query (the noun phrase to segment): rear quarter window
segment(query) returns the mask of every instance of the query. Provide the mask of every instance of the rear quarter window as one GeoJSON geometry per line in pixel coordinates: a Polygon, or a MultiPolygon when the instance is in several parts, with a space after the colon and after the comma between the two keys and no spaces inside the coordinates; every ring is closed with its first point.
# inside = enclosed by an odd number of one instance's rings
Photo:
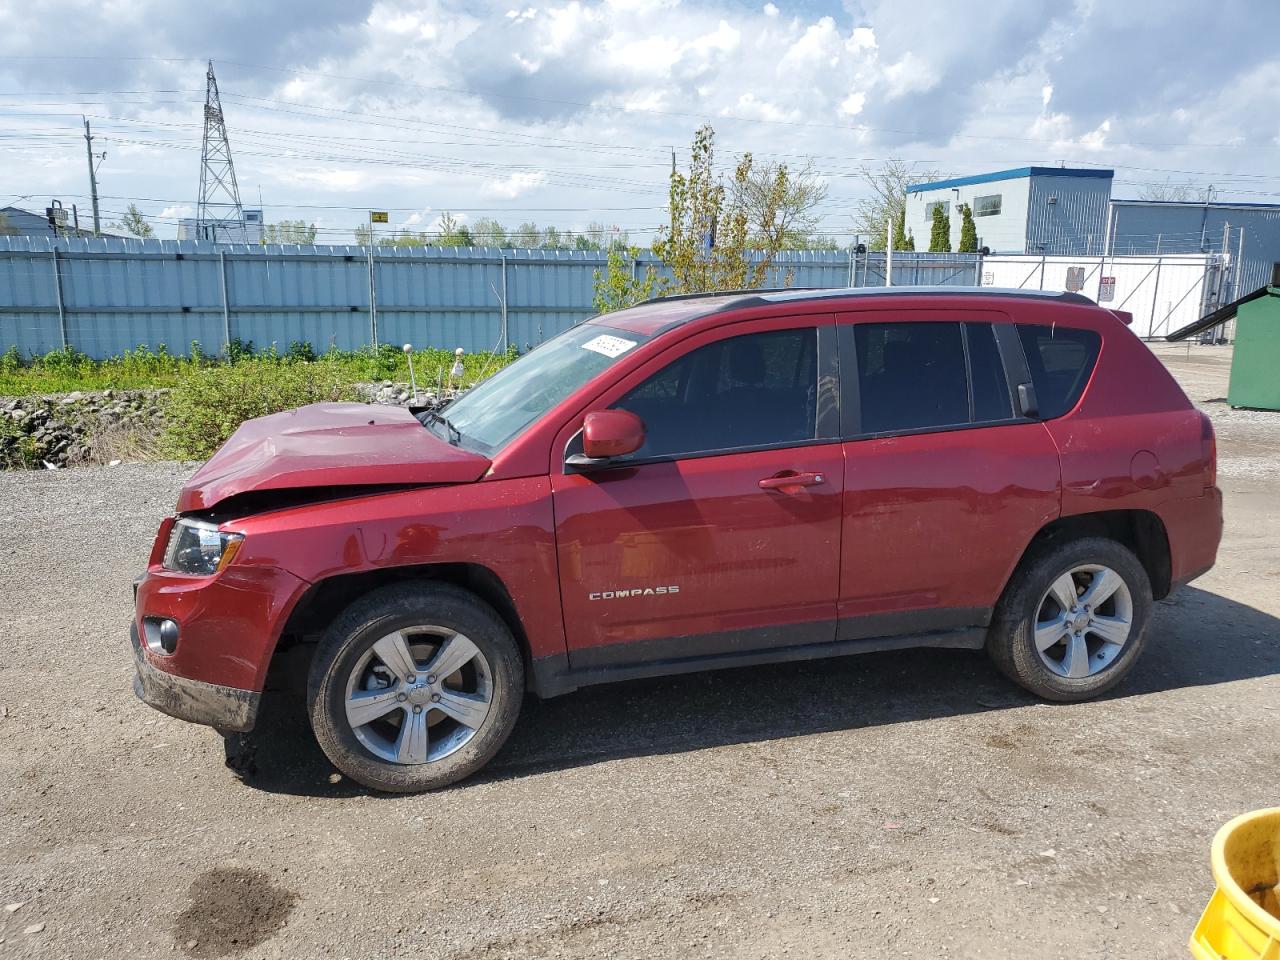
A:
{"type": "Polygon", "coordinates": [[[1096,363],[1101,343],[1100,335],[1094,331],[1061,327],[1018,324],[1017,328],[1035,388],[1041,417],[1045,419],[1060,417],[1073,408],[1079,399],[1096,363]]]}

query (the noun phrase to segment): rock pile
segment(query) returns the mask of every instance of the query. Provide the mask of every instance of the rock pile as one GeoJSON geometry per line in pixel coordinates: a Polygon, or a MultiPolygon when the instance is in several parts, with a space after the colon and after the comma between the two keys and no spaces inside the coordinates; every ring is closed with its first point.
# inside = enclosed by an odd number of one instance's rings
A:
{"type": "MultiPolygon", "coordinates": [[[[164,401],[167,390],[122,391],[108,390],[36,397],[0,397],[0,469],[29,468],[55,468],[116,461],[155,458],[157,443],[164,428],[164,401]]],[[[419,391],[415,402],[409,385],[383,381],[359,386],[360,395],[369,403],[437,408],[455,398],[457,391],[419,391]]]]}
{"type": "Polygon", "coordinates": [[[75,392],[59,396],[0,398],[0,467],[59,467],[109,461],[117,453],[124,453],[139,443],[153,442],[161,431],[164,390],[133,391],[106,390],[90,392],[75,392]]]}
{"type": "Polygon", "coordinates": [[[365,402],[395,405],[411,405],[415,407],[437,408],[451,401],[463,391],[447,389],[442,392],[420,388],[415,399],[409,384],[395,383],[389,380],[359,385],[358,389],[365,402]]]}

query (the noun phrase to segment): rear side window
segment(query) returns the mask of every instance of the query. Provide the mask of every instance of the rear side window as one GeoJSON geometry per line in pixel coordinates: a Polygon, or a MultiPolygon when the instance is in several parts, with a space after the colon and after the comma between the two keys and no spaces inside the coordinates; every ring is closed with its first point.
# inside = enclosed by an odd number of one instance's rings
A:
{"type": "Polygon", "coordinates": [[[961,324],[957,322],[858,323],[854,328],[855,349],[858,363],[861,427],[863,433],[879,433],[961,425],[971,422],[965,358],[961,324]]]}
{"type": "Polygon", "coordinates": [[[990,422],[1010,419],[1013,415],[1012,400],[1004,367],[991,325],[986,323],[966,323],[965,328],[973,395],[973,422],[990,422]]]}
{"type": "Polygon", "coordinates": [[[1030,370],[1038,401],[1040,416],[1045,419],[1060,417],[1073,408],[1078,401],[1091,374],[1100,349],[1100,336],[1094,331],[1069,328],[1018,324],[1017,329],[1030,370]]]}

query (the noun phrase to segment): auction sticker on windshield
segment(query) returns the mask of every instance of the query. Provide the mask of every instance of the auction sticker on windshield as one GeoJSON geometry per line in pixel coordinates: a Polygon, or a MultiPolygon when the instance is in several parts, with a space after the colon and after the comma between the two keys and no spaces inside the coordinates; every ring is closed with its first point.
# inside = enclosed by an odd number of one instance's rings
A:
{"type": "Polygon", "coordinates": [[[611,358],[616,358],[635,346],[637,342],[610,335],[600,335],[582,344],[583,349],[591,350],[611,358]]]}

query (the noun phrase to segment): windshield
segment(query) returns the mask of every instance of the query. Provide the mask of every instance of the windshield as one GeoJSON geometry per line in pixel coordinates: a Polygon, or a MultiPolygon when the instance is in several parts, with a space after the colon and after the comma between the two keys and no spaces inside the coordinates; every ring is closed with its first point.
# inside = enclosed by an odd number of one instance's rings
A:
{"type": "Polygon", "coordinates": [[[649,338],[644,335],[592,323],[579,325],[547,341],[473,388],[441,411],[449,426],[429,418],[424,421],[446,439],[451,437],[462,445],[490,455],[503,447],[535,420],[624,354],[649,338]]]}

